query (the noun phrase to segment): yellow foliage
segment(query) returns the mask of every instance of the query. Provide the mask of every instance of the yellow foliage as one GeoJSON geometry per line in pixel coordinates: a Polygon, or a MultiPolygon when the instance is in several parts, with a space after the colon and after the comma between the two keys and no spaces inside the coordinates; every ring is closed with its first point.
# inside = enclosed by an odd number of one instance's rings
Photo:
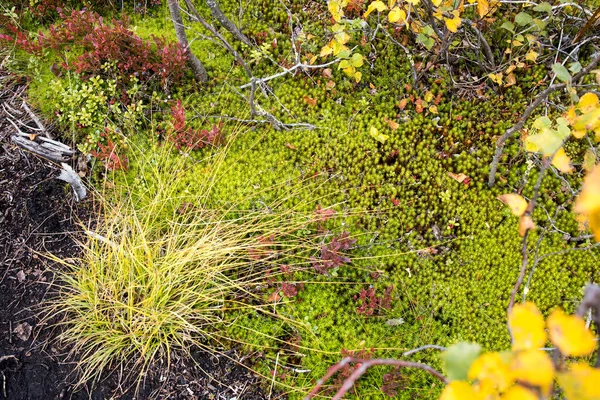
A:
{"type": "Polygon", "coordinates": [[[600,369],[590,367],[589,365],[582,363],[570,364],[568,372],[564,373],[559,373],[557,377],[558,381],[564,392],[565,398],[568,400],[600,400],[600,369]]]}
{"type": "Polygon", "coordinates": [[[527,302],[522,304],[516,304],[512,309],[508,316],[508,323],[512,334],[513,340],[512,349],[516,351],[534,349],[543,347],[547,339],[544,320],[540,312],[535,304],[531,302],[527,302]]]}
{"type": "Polygon", "coordinates": [[[583,214],[587,216],[589,220],[589,226],[595,236],[595,241],[600,241],[600,165],[596,165],[584,178],[582,190],[574,206],[574,211],[579,214],[583,214]]]}
{"type": "Polygon", "coordinates": [[[454,381],[446,385],[440,397],[440,400],[458,400],[475,399],[475,391],[469,383],[462,381],[454,381]]]}
{"type": "Polygon", "coordinates": [[[522,216],[525,212],[527,208],[528,204],[526,200],[521,196],[517,194],[504,194],[497,197],[497,199],[501,201],[506,204],[510,208],[512,213],[516,216],[522,216]]]}
{"type": "Polygon", "coordinates": [[[461,24],[461,20],[459,16],[460,11],[456,10],[453,10],[452,13],[454,17],[450,20],[449,18],[445,19],[446,26],[448,30],[454,33],[457,32],[458,28],[461,24]]]}
{"type": "Polygon", "coordinates": [[[540,388],[544,394],[548,395],[552,387],[554,372],[554,367],[551,359],[548,354],[541,350],[535,349],[530,349],[516,353],[511,362],[511,370],[518,378],[519,382],[525,383],[540,388]]]}
{"type": "Polygon", "coordinates": [[[364,17],[366,18],[375,10],[380,12],[386,10],[387,6],[381,1],[380,0],[376,0],[376,1],[371,2],[368,7],[366,12],[364,13],[364,17]]]}
{"type": "Polygon", "coordinates": [[[469,379],[478,381],[482,383],[487,383],[496,389],[502,391],[509,387],[514,381],[515,377],[504,357],[499,352],[495,352],[491,353],[485,353],[473,362],[469,369],[468,375],[469,379]]]}
{"type": "Polygon", "coordinates": [[[500,400],[539,400],[538,396],[531,391],[519,385],[516,385],[509,388],[500,398],[500,400]]]}
{"type": "Polygon", "coordinates": [[[567,315],[561,310],[554,310],[547,320],[547,324],[550,338],[552,342],[561,352],[564,356],[583,356],[591,354],[596,347],[595,337],[590,330],[586,328],[584,320],[580,317],[575,315],[567,315]]]}
{"type": "Polygon", "coordinates": [[[552,160],[552,164],[560,171],[564,173],[571,173],[573,169],[571,165],[569,156],[565,152],[564,148],[561,147],[555,154],[552,160]]]}
{"type": "Polygon", "coordinates": [[[394,23],[400,21],[404,23],[406,22],[407,15],[405,11],[399,7],[395,7],[389,12],[388,17],[389,22],[394,23]]]}

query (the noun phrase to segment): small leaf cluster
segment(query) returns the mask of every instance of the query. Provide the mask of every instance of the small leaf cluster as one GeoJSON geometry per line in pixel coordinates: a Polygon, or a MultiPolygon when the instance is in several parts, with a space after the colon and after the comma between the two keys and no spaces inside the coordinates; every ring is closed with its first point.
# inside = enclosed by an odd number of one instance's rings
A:
{"type": "Polygon", "coordinates": [[[597,386],[593,384],[600,376],[600,370],[592,367],[584,362],[556,363],[543,348],[548,339],[564,357],[580,357],[590,355],[597,347],[595,337],[586,326],[584,320],[578,316],[565,314],[561,309],[552,311],[545,324],[542,315],[533,302],[514,305],[508,316],[509,329],[512,335],[512,347],[510,352],[490,352],[479,355],[480,349],[477,345],[462,343],[453,346],[444,354],[446,370],[452,380],[444,389],[439,400],[480,399],[521,400],[550,399],[554,391],[554,379],[557,379],[566,399],[573,400],[589,400],[598,398],[600,392],[597,386]]]}

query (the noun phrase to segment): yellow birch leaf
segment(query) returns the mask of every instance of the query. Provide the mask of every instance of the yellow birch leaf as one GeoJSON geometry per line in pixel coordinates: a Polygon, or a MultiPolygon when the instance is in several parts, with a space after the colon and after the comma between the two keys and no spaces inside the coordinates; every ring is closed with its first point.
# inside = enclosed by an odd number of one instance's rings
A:
{"type": "Polygon", "coordinates": [[[370,129],[370,136],[371,136],[376,140],[383,144],[389,137],[388,135],[383,134],[378,131],[378,129],[373,126],[371,126],[370,129]]]}
{"type": "Polygon", "coordinates": [[[362,77],[362,73],[360,71],[356,71],[358,72],[355,72],[354,76],[355,80],[357,83],[361,81],[362,77]]]}
{"type": "Polygon", "coordinates": [[[520,217],[519,222],[519,233],[521,237],[523,237],[527,231],[536,229],[535,228],[535,224],[532,219],[529,215],[524,215],[520,217]]]}
{"type": "Polygon", "coordinates": [[[429,111],[433,114],[438,114],[438,110],[436,105],[432,105],[429,107],[429,111]]]}
{"type": "Polygon", "coordinates": [[[598,108],[600,102],[596,94],[589,92],[581,97],[579,101],[577,106],[579,110],[583,113],[587,113],[594,110],[594,109],[598,108]]]}
{"type": "Polygon", "coordinates": [[[436,7],[439,7],[443,0],[432,0],[432,4],[436,7]]]}
{"type": "Polygon", "coordinates": [[[531,50],[526,54],[525,58],[526,60],[534,62],[538,59],[536,58],[540,55],[538,53],[532,50],[531,50]]]}
{"type": "Polygon", "coordinates": [[[589,225],[590,230],[594,233],[596,242],[600,242],[600,164],[598,164],[585,176],[583,183],[582,190],[574,205],[574,212],[586,215],[589,225]]]}
{"type": "Polygon", "coordinates": [[[406,2],[414,6],[420,4],[420,1],[422,0],[406,0],[406,2]]]}
{"type": "Polygon", "coordinates": [[[337,33],[334,37],[337,42],[341,44],[346,44],[350,39],[350,34],[349,36],[346,32],[342,31],[342,32],[337,33]]]}
{"type": "Polygon", "coordinates": [[[325,57],[333,53],[333,47],[329,44],[322,48],[320,53],[320,57],[325,57]]]}
{"type": "Polygon", "coordinates": [[[512,350],[516,351],[539,348],[545,345],[547,338],[545,330],[545,323],[542,315],[535,304],[530,302],[520,304],[516,304],[511,310],[508,316],[508,322],[513,339],[512,350]]]}
{"type": "Polygon", "coordinates": [[[552,160],[552,165],[554,165],[560,172],[565,173],[571,173],[573,169],[570,162],[570,157],[566,153],[562,147],[555,153],[555,154],[552,160]]]}
{"type": "Polygon", "coordinates": [[[339,0],[330,0],[328,4],[328,9],[330,12],[333,18],[336,22],[340,22],[342,18],[344,15],[342,7],[342,5],[339,0]]]}
{"type": "Polygon", "coordinates": [[[476,397],[475,391],[469,383],[462,381],[453,381],[446,385],[439,399],[440,400],[460,400],[475,399],[476,397]]]}
{"type": "Polygon", "coordinates": [[[499,85],[502,85],[503,81],[502,80],[503,74],[501,73],[492,73],[488,74],[488,76],[492,81],[499,85]]]}
{"type": "Polygon", "coordinates": [[[389,12],[388,17],[389,22],[394,23],[398,22],[399,21],[406,22],[406,16],[407,18],[406,12],[402,9],[398,7],[395,7],[389,12]]]}
{"type": "Polygon", "coordinates": [[[600,382],[600,369],[595,368],[583,363],[570,364],[568,372],[562,373],[558,373],[557,378],[558,382],[564,392],[565,398],[568,400],[600,400],[600,385],[597,383],[600,382]]]}
{"type": "Polygon", "coordinates": [[[386,10],[387,6],[381,1],[377,0],[370,3],[364,15],[364,18],[367,18],[372,12],[376,10],[380,12],[386,10]]]}
{"type": "Polygon", "coordinates": [[[428,103],[430,103],[434,96],[432,92],[431,91],[427,91],[424,96],[423,99],[428,103]]]}
{"type": "Polygon", "coordinates": [[[494,352],[490,353],[486,353],[482,355],[472,363],[469,369],[468,376],[469,380],[477,380],[483,383],[488,383],[498,390],[502,391],[509,387],[514,382],[515,376],[511,371],[509,366],[500,353],[494,352]]]}
{"type": "Polygon", "coordinates": [[[477,11],[480,18],[482,18],[488,14],[490,10],[490,6],[487,0],[478,0],[477,5],[477,11]]]}
{"type": "Polygon", "coordinates": [[[582,165],[585,171],[589,172],[593,169],[596,162],[596,156],[592,150],[588,149],[584,155],[584,159],[582,165]]]}
{"type": "Polygon", "coordinates": [[[511,367],[512,371],[520,382],[539,387],[544,394],[548,396],[552,387],[554,372],[554,367],[551,359],[547,353],[538,349],[524,350],[526,351],[517,352],[511,361],[511,367]]]}
{"type": "Polygon", "coordinates": [[[454,33],[457,32],[458,28],[461,24],[461,20],[459,16],[459,11],[457,10],[453,10],[452,13],[455,16],[451,19],[445,19],[446,26],[448,30],[454,33]]]}
{"type": "Polygon", "coordinates": [[[511,86],[515,84],[516,84],[516,79],[513,73],[511,71],[506,77],[506,84],[503,86],[507,87],[511,86]]]}
{"type": "Polygon", "coordinates": [[[522,216],[525,212],[527,208],[528,204],[526,200],[521,196],[517,194],[504,194],[497,197],[497,199],[501,201],[506,204],[510,208],[512,213],[517,216],[522,216]]]}
{"type": "Polygon", "coordinates": [[[511,387],[506,391],[504,393],[500,398],[500,400],[539,400],[538,396],[528,389],[520,385],[516,385],[511,387]]]}
{"type": "Polygon", "coordinates": [[[563,355],[568,356],[583,356],[591,354],[595,350],[596,346],[595,337],[590,330],[585,327],[585,322],[581,317],[574,315],[567,315],[561,310],[556,310],[551,313],[547,320],[548,329],[551,342],[560,350],[563,355]]]}
{"type": "Polygon", "coordinates": [[[598,164],[584,177],[582,190],[574,206],[574,211],[577,213],[591,214],[600,210],[600,164],[598,164]]]}
{"type": "Polygon", "coordinates": [[[400,125],[396,122],[393,120],[389,119],[386,117],[384,117],[384,121],[388,124],[391,129],[395,131],[396,130],[398,129],[400,125]]]}

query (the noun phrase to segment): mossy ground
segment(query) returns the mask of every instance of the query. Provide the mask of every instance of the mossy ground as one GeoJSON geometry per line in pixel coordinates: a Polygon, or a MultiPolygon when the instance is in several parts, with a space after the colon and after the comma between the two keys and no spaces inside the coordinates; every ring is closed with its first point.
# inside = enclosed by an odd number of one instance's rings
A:
{"type": "MultiPolygon", "coordinates": [[[[274,304],[272,309],[297,323],[290,325],[257,313],[233,313],[223,330],[250,349],[260,348],[264,357],[257,369],[267,377],[276,368],[279,388],[297,399],[341,357],[341,350],[372,350],[376,356],[398,356],[402,351],[426,344],[448,345],[460,340],[479,342],[485,349],[503,349],[509,345],[505,314],[510,292],[519,274],[521,240],[517,231],[517,221],[495,196],[517,190],[530,196],[538,171],[527,164],[528,156],[517,141],[510,142],[499,171],[499,183],[489,190],[486,181],[495,140],[520,114],[529,100],[527,93],[544,74],[542,65],[521,71],[520,84],[498,92],[489,91],[469,99],[449,90],[449,77],[443,68],[435,69],[415,88],[404,52],[383,37],[361,50],[374,55],[359,84],[351,83],[334,65],[332,79],[320,73],[289,75],[269,82],[275,96],[257,96],[262,107],[286,123],[304,122],[316,125],[316,130],[275,130],[270,124],[245,124],[226,118],[250,119],[247,103],[232,89],[248,81],[227,51],[207,40],[194,40],[191,49],[207,67],[211,80],[205,88],[193,84],[175,89],[161,98],[157,113],[150,116],[136,132],[129,132],[130,145],[151,153],[161,122],[167,119],[167,97],[181,99],[194,126],[208,128],[219,121],[231,140],[226,159],[212,193],[215,203],[236,203],[255,209],[287,196],[284,206],[301,205],[307,213],[330,206],[337,214],[326,226],[334,232],[348,231],[359,240],[351,253],[352,263],[323,276],[307,272],[297,273],[291,281],[306,283],[297,297],[274,304]],[[392,309],[380,309],[368,317],[357,312],[357,296],[363,288],[375,287],[379,296],[392,284],[392,309]],[[399,101],[412,95],[418,98],[429,90],[438,100],[437,113],[417,113],[414,106],[398,107],[399,101]],[[382,144],[368,134],[371,126],[390,137],[382,144]],[[465,174],[471,179],[468,184],[456,182],[448,173],[465,174]],[[400,126],[394,130],[386,120],[396,121],[400,126]],[[403,319],[397,326],[385,321],[403,319]]],[[[541,261],[536,267],[527,296],[545,312],[558,305],[572,312],[586,282],[598,280],[598,252],[567,250],[582,246],[564,242],[562,233],[530,234],[530,249],[539,244],[538,255],[558,253],[541,261]]],[[[250,2],[240,25],[253,38],[265,33],[265,41],[278,41],[269,56],[284,60],[290,52],[287,12],[276,2],[250,2]]],[[[540,204],[534,216],[541,228],[548,225],[546,215],[557,215],[556,227],[577,236],[577,223],[565,203],[570,187],[579,187],[579,177],[561,178],[549,173],[542,186],[540,204]]],[[[175,40],[166,7],[158,7],[145,16],[133,16],[133,30],[143,37],[162,35],[175,40]]],[[[182,193],[193,193],[206,168],[210,168],[211,148],[188,154],[191,168],[177,177],[182,193]]],[[[441,386],[422,371],[406,371],[406,388],[397,398],[433,398],[441,386]]],[[[53,113],[53,104],[44,93],[50,81],[58,79],[41,63],[31,82],[30,96],[48,115],[53,113]]],[[[382,375],[390,369],[376,368],[359,381],[357,399],[381,398],[382,375]]],[[[318,10],[302,9],[297,1],[293,10],[305,24],[304,31],[322,35],[326,21],[318,21],[318,10]]],[[[135,157],[130,160],[129,184],[151,186],[153,182],[144,180],[146,166],[136,163],[135,157]]],[[[264,57],[252,67],[256,76],[266,76],[279,70],[264,57]]],[[[412,357],[440,367],[436,353],[426,352],[412,357]]],[[[225,13],[237,16],[238,2],[222,1],[225,13]]],[[[582,156],[576,146],[568,149],[575,159],[582,156]]],[[[311,45],[318,54],[318,39],[311,45]]]]}

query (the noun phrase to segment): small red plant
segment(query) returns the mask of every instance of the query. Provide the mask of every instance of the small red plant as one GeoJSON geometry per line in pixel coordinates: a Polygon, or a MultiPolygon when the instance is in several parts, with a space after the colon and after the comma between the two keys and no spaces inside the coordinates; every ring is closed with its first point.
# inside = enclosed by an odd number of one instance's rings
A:
{"type": "Polygon", "coordinates": [[[361,293],[353,298],[361,303],[357,308],[357,313],[369,316],[377,314],[380,309],[391,309],[391,293],[393,290],[393,285],[390,285],[385,291],[382,296],[377,296],[375,287],[371,287],[367,289],[361,289],[361,293]]]}
{"type": "Polygon", "coordinates": [[[221,133],[222,124],[213,125],[211,130],[196,130],[188,126],[186,120],[185,110],[180,100],[178,100],[171,106],[171,120],[172,128],[171,133],[167,136],[174,144],[177,149],[193,150],[197,150],[209,145],[215,145],[221,141],[222,137],[222,131],[221,133]]]}
{"type": "Polygon", "coordinates": [[[28,34],[9,24],[6,29],[13,35],[0,35],[0,40],[11,41],[18,47],[29,53],[39,55],[44,47],[63,51],[72,45],[82,46],[84,52],[70,64],[60,64],[65,69],[72,69],[85,78],[100,75],[104,76],[111,72],[118,78],[118,83],[122,85],[119,89],[124,89],[131,76],[135,76],[141,83],[148,83],[158,78],[163,85],[170,83],[179,83],[185,76],[186,50],[177,43],[167,43],[164,39],[152,36],[151,40],[144,40],[128,28],[129,23],[127,19],[113,19],[107,24],[98,13],[87,10],[64,12],[61,8],[56,8],[61,19],[50,27],[48,33],[39,32],[36,38],[30,38],[28,34]],[[105,65],[114,65],[113,71],[107,71],[105,65]]]}
{"type": "Polygon", "coordinates": [[[101,134],[102,138],[106,139],[107,145],[100,142],[97,143],[98,149],[97,151],[90,151],[91,155],[102,161],[105,166],[108,170],[126,170],[128,167],[128,160],[126,156],[120,154],[120,150],[115,142],[105,132],[101,134]]]}
{"type": "Polygon", "coordinates": [[[312,259],[313,268],[318,272],[322,274],[327,274],[328,270],[351,262],[351,259],[342,253],[348,250],[356,243],[357,239],[351,239],[348,232],[344,232],[339,237],[333,237],[330,243],[321,247],[321,255],[320,259],[312,259]]]}

